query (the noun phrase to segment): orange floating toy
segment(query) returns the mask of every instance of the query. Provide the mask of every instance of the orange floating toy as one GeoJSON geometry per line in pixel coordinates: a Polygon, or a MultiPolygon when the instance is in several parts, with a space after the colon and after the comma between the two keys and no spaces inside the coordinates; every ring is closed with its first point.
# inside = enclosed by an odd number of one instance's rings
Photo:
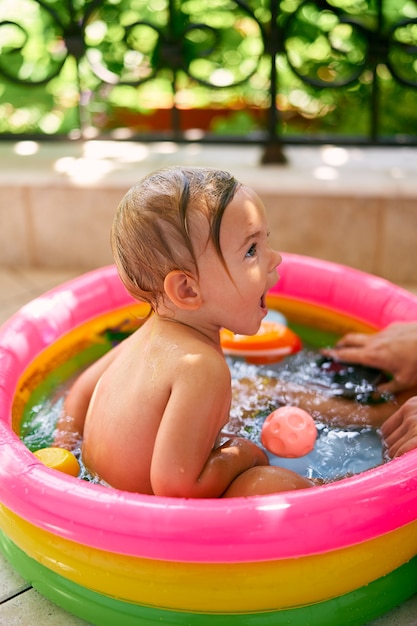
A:
{"type": "Polygon", "coordinates": [[[265,364],[279,361],[285,356],[298,352],[303,347],[300,339],[296,334],[283,324],[272,321],[264,320],[261,324],[259,331],[254,335],[242,335],[236,334],[226,329],[222,329],[220,333],[221,346],[225,355],[237,356],[245,358],[249,363],[258,364],[265,364]]]}

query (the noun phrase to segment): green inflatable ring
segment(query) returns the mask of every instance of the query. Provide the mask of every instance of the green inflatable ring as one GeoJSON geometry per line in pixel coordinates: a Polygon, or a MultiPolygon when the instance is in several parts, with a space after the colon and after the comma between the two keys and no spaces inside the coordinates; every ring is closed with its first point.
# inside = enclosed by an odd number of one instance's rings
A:
{"type": "MultiPolygon", "coordinates": [[[[97,626],[113,626],[122,619],[123,626],[147,626],[164,623],[169,626],[212,626],[214,614],[208,614],[170,611],[133,604],[94,592],[59,575],[25,554],[0,530],[0,550],[22,577],[29,581],[41,594],[64,609],[97,626]]],[[[242,626],[242,617],[246,626],[348,626],[361,626],[387,612],[394,606],[402,603],[417,591],[417,556],[404,565],[366,586],[344,595],[321,603],[287,610],[246,614],[223,614],[215,615],[223,626],[242,626]]]]}

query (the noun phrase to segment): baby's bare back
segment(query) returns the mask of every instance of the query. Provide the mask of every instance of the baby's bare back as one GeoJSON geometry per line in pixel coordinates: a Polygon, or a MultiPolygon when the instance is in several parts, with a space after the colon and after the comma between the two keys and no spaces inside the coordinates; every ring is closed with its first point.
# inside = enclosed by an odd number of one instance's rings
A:
{"type": "MultiPolygon", "coordinates": [[[[88,469],[114,487],[130,491],[152,494],[152,472],[158,473],[158,459],[170,455],[173,447],[181,454],[185,454],[184,434],[190,426],[186,423],[193,418],[186,413],[187,400],[193,406],[192,393],[196,385],[189,384],[193,376],[206,380],[209,375],[212,360],[219,360],[219,354],[190,329],[151,318],[139,330],[126,340],[118,355],[101,377],[95,389],[88,411],[84,428],[83,459],[88,469]],[[169,438],[170,448],[164,442],[169,438]]],[[[214,444],[217,433],[227,418],[231,398],[222,401],[218,423],[213,425],[207,424],[207,456],[214,444]]],[[[225,363],[225,376],[229,376],[225,363]]],[[[178,455],[174,452],[173,464],[178,455]]]]}

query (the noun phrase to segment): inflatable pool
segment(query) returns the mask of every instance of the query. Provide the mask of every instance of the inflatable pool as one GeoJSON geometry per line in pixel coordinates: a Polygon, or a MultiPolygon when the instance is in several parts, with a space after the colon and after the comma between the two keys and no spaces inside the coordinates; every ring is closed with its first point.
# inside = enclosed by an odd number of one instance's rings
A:
{"type": "MultiPolygon", "coordinates": [[[[328,626],[361,625],[388,611],[417,591],[417,449],[393,461],[347,479],[315,489],[252,498],[187,500],[126,493],[84,481],[44,467],[18,436],[24,407],[47,371],[53,371],[87,343],[86,336],[136,316],[135,307],[111,266],[92,272],[63,285],[26,305],[0,329],[0,549],[19,573],[44,595],[69,611],[98,626],[163,624],[180,625],[272,625],[328,626]]],[[[292,320],[342,333],[349,329],[373,330],[396,320],[417,320],[417,297],[383,280],[342,266],[310,258],[285,254],[280,270],[281,280],[271,292],[268,303],[292,320]]]]}

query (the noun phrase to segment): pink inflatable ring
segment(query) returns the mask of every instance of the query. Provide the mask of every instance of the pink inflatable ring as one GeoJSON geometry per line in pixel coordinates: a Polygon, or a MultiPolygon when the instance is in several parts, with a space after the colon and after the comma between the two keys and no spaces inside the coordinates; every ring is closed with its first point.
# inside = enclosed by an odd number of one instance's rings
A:
{"type": "MultiPolygon", "coordinates": [[[[394,607],[417,591],[417,450],[362,474],[316,489],[252,498],[188,500],[133,494],[92,484],[47,468],[25,446],[19,438],[22,410],[43,374],[43,368],[51,370],[87,339],[93,327],[101,327],[127,315],[134,305],[121,284],[113,266],[90,273],[61,286],[25,306],[0,329],[0,549],[23,576],[44,595],[71,612],[98,626],[151,624],[254,625],[351,626],[364,624],[394,607]]],[[[298,319],[313,327],[330,328],[339,334],[351,329],[373,330],[396,320],[417,320],[417,297],[383,280],[342,266],[310,258],[285,254],[280,271],[282,278],[270,295],[269,305],[285,314],[289,320],[298,319]]]]}

